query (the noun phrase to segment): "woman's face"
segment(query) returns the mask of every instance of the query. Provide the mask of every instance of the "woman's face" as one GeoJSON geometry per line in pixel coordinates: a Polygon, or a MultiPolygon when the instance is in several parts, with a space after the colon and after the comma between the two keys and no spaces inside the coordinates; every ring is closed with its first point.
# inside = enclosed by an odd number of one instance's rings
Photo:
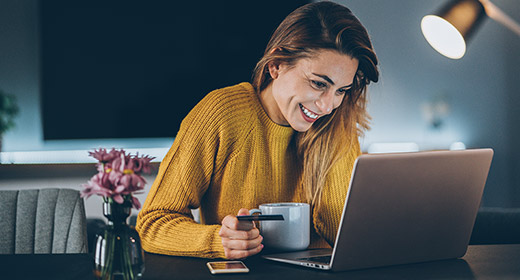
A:
{"type": "Polygon", "coordinates": [[[289,125],[298,132],[306,132],[317,119],[331,113],[335,109],[339,107],[345,95],[352,86],[358,67],[358,60],[333,50],[320,50],[310,57],[298,60],[292,67],[286,64],[276,65],[272,63],[268,65],[270,74],[273,79],[271,83],[260,95],[264,107],[271,120],[280,125],[289,125]]]}

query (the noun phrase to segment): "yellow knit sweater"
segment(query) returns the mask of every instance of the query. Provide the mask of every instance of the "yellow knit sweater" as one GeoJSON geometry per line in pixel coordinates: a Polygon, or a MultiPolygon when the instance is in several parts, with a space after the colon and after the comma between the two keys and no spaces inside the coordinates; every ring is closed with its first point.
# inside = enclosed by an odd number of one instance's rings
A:
{"type": "MultiPolygon", "coordinates": [[[[297,183],[297,165],[293,139],[297,132],[290,127],[280,126],[270,120],[252,86],[248,82],[213,91],[194,107],[183,121],[173,145],[162,161],[158,174],[138,217],[136,228],[140,235],[145,251],[162,254],[211,258],[225,258],[219,234],[221,220],[227,215],[235,215],[240,208],[257,208],[261,203],[280,202],[303,202],[303,195],[297,183]],[[190,209],[200,208],[201,224],[194,222],[190,209]]],[[[350,153],[334,165],[327,179],[319,209],[314,209],[312,214],[311,247],[324,247],[333,244],[340,219],[354,161],[360,152],[357,140],[350,153]]]]}

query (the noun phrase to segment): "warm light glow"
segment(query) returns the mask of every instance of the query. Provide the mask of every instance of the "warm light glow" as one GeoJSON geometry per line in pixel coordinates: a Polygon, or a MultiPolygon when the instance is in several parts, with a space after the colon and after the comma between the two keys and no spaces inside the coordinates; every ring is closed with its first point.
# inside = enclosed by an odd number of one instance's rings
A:
{"type": "Polygon", "coordinates": [[[423,34],[430,45],[437,51],[448,58],[457,59],[462,58],[466,50],[466,45],[463,37],[457,29],[447,21],[440,17],[432,15],[426,15],[421,22],[421,27],[423,34]]]}
{"type": "Polygon", "coordinates": [[[397,142],[393,143],[373,143],[369,146],[368,151],[368,153],[396,153],[411,152],[415,152],[419,151],[419,148],[417,144],[413,142],[397,142]]]}
{"type": "Polygon", "coordinates": [[[455,142],[450,145],[450,150],[464,150],[466,149],[466,145],[462,142],[455,142]]]}

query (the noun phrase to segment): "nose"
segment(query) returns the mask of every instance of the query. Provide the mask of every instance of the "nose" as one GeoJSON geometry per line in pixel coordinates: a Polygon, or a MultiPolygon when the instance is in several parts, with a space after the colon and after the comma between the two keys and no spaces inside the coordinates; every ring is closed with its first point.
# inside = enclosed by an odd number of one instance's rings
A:
{"type": "Polygon", "coordinates": [[[328,114],[332,111],[334,98],[334,93],[330,90],[323,92],[315,102],[315,104],[318,108],[321,112],[319,113],[328,114]]]}

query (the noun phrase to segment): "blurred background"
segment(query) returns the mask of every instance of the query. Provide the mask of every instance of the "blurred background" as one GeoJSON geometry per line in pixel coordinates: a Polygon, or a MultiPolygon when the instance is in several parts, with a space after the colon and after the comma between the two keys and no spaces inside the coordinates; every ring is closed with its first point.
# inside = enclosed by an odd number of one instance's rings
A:
{"type": "MultiPolygon", "coordinates": [[[[173,142],[180,121],[192,106],[210,90],[248,80],[255,63],[260,57],[272,31],[287,14],[306,1],[201,1],[183,4],[171,1],[126,1],[116,2],[76,1],[0,0],[0,89],[16,96],[20,110],[15,127],[3,135],[2,169],[9,165],[27,166],[26,170],[40,169],[40,175],[29,176],[9,171],[0,172],[0,188],[27,186],[41,181],[47,171],[38,165],[93,163],[85,151],[100,147],[114,147],[156,156],[158,163],[173,142]],[[130,13],[138,16],[141,25],[136,24],[130,13]]],[[[422,17],[436,11],[445,1],[406,0],[392,1],[360,0],[342,0],[337,2],[349,7],[367,28],[380,62],[381,81],[369,87],[369,111],[372,118],[372,128],[362,140],[362,152],[386,152],[410,150],[428,150],[491,147],[495,152],[483,199],[482,206],[520,207],[520,126],[520,89],[517,85],[520,75],[520,37],[491,19],[486,19],[471,39],[465,56],[457,61],[443,57],[428,44],[421,33],[420,24],[422,17]]],[[[68,184],[75,189],[95,173],[94,169],[79,172],[74,180],[47,179],[47,186],[68,184]]],[[[494,4],[509,14],[513,19],[520,20],[520,6],[516,0],[493,0],[494,4]]]]}

